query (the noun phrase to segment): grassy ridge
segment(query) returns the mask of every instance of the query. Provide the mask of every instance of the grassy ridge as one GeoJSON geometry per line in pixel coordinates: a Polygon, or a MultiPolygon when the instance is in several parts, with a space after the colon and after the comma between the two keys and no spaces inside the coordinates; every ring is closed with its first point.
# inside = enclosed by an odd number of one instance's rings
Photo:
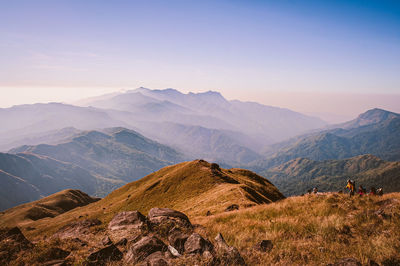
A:
{"type": "Polygon", "coordinates": [[[292,197],[272,204],[259,206],[230,213],[224,213],[209,217],[198,217],[194,221],[206,227],[209,236],[215,236],[219,231],[223,234],[228,243],[239,248],[249,265],[320,265],[329,263],[345,257],[352,257],[365,264],[371,259],[379,263],[400,262],[400,193],[394,193],[379,197],[351,197],[341,194],[311,195],[300,197],[292,197]],[[255,252],[252,246],[258,241],[264,239],[272,240],[274,247],[270,253],[263,253],[255,252]],[[378,214],[380,209],[383,213],[384,218],[378,214]]]}
{"type": "MultiPolygon", "coordinates": [[[[259,203],[269,203],[284,198],[278,189],[267,180],[250,171],[241,169],[223,169],[214,164],[201,160],[197,160],[166,167],[137,181],[128,184],[114,191],[102,200],[83,207],[79,207],[53,218],[46,218],[21,224],[25,228],[30,227],[35,229],[26,232],[27,236],[34,238],[52,234],[59,228],[68,223],[78,220],[82,217],[87,218],[97,218],[107,224],[117,212],[132,210],[138,210],[145,214],[153,207],[168,207],[184,212],[190,217],[205,216],[209,210],[212,214],[224,212],[229,205],[236,204],[243,208],[255,205],[259,203]]],[[[2,226],[14,226],[19,223],[15,220],[12,224],[3,223],[2,226]]]]}

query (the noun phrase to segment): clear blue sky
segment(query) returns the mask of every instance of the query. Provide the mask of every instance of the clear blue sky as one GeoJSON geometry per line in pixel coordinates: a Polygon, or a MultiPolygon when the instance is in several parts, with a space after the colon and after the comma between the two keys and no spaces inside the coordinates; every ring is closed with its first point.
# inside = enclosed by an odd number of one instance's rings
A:
{"type": "Polygon", "coordinates": [[[117,89],[126,89],[141,86],[152,88],[172,87],[185,91],[220,90],[228,97],[239,98],[271,91],[363,93],[400,93],[400,1],[336,0],[300,1],[235,1],[146,1],[34,0],[1,1],[0,14],[0,91],[9,98],[0,104],[5,105],[13,103],[15,97],[27,88],[36,88],[34,93],[42,95],[61,95],[72,98],[80,94],[96,94],[117,89]]]}

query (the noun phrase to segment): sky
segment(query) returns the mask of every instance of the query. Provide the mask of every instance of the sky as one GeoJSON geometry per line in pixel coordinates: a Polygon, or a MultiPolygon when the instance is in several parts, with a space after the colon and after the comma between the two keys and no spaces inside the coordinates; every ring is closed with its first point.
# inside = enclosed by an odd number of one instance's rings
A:
{"type": "Polygon", "coordinates": [[[0,1],[0,107],[8,107],[16,104],[53,101],[70,101],[120,90],[137,88],[141,86],[153,89],[174,88],[184,92],[195,92],[211,90],[219,91],[228,99],[248,100],[314,114],[326,114],[338,117],[348,117],[370,106],[378,106],[400,112],[394,100],[400,100],[400,1],[340,0],[301,0],[259,1],[253,0],[155,1],[47,0],[23,0],[0,1]]]}

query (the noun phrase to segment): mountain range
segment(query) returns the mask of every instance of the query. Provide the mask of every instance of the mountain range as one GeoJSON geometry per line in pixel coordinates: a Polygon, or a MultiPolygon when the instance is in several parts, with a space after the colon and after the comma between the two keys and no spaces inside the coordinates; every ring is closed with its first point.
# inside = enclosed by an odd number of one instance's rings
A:
{"type": "Polygon", "coordinates": [[[63,134],[60,130],[65,128],[74,128],[78,130],[98,130],[111,127],[122,127],[133,130],[158,142],[168,145],[182,153],[189,159],[202,158],[212,161],[216,161],[224,165],[236,165],[245,164],[262,158],[259,153],[268,145],[323,126],[327,124],[320,119],[282,108],[268,106],[252,102],[228,101],[220,93],[211,91],[203,93],[189,93],[185,94],[173,89],[159,90],[151,90],[142,88],[122,93],[114,93],[81,101],[79,106],[58,103],[23,105],[4,109],[0,109],[0,120],[2,124],[0,131],[0,149],[4,152],[22,145],[57,144],[70,133],[65,129],[63,134]]]}
{"type": "Polygon", "coordinates": [[[4,125],[0,131],[0,147],[7,148],[0,156],[0,175],[3,181],[1,210],[38,199],[64,189],[79,189],[93,196],[103,196],[126,183],[139,179],[166,166],[199,158],[215,162],[226,168],[237,167],[246,168],[270,178],[285,195],[301,194],[310,187],[318,186],[322,189],[337,189],[345,176],[360,178],[367,171],[366,176],[371,176],[373,171],[386,178],[381,182],[376,180],[369,182],[393,192],[389,185],[397,172],[397,165],[390,162],[400,160],[400,115],[380,109],[372,109],[345,123],[327,126],[320,120],[288,110],[254,103],[226,100],[219,92],[193,93],[185,94],[173,89],[155,90],[140,88],[126,93],[116,93],[86,100],[77,106],[55,103],[17,106],[0,110],[0,117],[4,125]],[[372,168],[351,172],[340,168],[344,160],[350,164],[369,165],[371,158],[366,153],[387,164],[373,164],[372,168]],[[318,169],[335,169],[319,175],[310,175],[306,171],[289,173],[283,169],[304,169],[319,173],[318,169]]]}
{"type": "Polygon", "coordinates": [[[256,162],[249,166],[254,171],[260,172],[287,162],[297,158],[307,158],[315,161],[338,159],[343,159],[365,154],[372,154],[386,160],[393,161],[400,160],[400,119],[400,115],[398,114],[379,109],[372,109],[360,115],[354,120],[342,124],[331,126],[327,129],[294,138],[284,142],[273,145],[268,152],[265,153],[265,158],[256,162]]]}
{"type": "Polygon", "coordinates": [[[82,190],[91,195],[104,196],[114,189],[128,182],[138,179],[163,167],[183,160],[182,155],[171,148],[146,138],[134,131],[122,128],[108,128],[101,131],[81,131],[77,134],[74,129],[72,135],[55,145],[43,144],[32,146],[25,145],[11,150],[7,153],[0,153],[0,168],[2,179],[1,195],[2,199],[0,209],[4,209],[49,195],[58,191],[69,188],[82,190]]]}

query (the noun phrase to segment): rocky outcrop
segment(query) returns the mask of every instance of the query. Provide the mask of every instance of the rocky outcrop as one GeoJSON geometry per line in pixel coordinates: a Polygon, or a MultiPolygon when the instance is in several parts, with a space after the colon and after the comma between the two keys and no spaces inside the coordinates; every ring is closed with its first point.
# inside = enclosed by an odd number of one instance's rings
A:
{"type": "MultiPolygon", "coordinates": [[[[84,258],[88,265],[103,265],[113,261],[117,264],[125,265],[156,265],[195,264],[224,265],[244,265],[244,261],[237,249],[228,245],[220,233],[215,240],[215,245],[210,241],[198,233],[185,214],[175,210],[164,208],[153,208],[149,212],[147,217],[136,211],[129,211],[116,214],[106,227],[102,226],[100,220],[83,220],[72,223],[60,229],[51,239],[57,238],[61,241],[69,241],[79,250],[78,254],[86,254],[84,258]],[[91,237],[86,239],[85,245],[73,240],[84,238],[85,234],[91,237]]],[[[70,257],[77,256],[75,252],[70,257]]],[[[59,258],[53,257],[55,262],[59,258]]]]}
{"type": "Polygon", "coordinates": [[[90,238],[91,232],[91,228],[95,226],[101,225],[102,223],[100,220],[96,219],[86,219],[88,220],[84,220],[71,223],[63,227],[59,230],[53,236],[53,238],[65,239],[70,238],[81,238],[85,239],[90,238]]]}
{"type": "Polygon", "coordinates": [[[222,265],[246,265],[244,260],[238,250],[234,247],[228,245],[224,239],[221,233],[219,233],[215,238],[217,249],[218,258],[222,265]]]}
{"type": "Polygon", "coordinates": [[[204,239],[202,236],[197,233],[193,233],[192,235],[188,237],[184,245],[184,247],[185,253],[190,254],[203,254],[204,251],[212,251],[213,249],[213,245],[209,241],[204,239]]]}
{"type": "Polygon", "coordinates": [[[147,220],[145,216],[138,211],[132,211],[128,212],[123,212],[119,213],[116,215],[114,217],[110,222],[108,226],[108,229],[112,231],[117,230],[127,230],[132,228],[136,229],[140,228],[146,224],[147,220]]]}
{"type": "Polygon", "coordinates": [[[192,226],[187,216],[181,212],[166,208],[153,208],[149,211],[148,218],[150,222],[153,226],[167,225],[165,224],[169,223],[173,228],[174,226],[186,228],[191,228],[192,226]]]}
{"type": "Polygon", "coordinates": [[[189,236],[188,234],[184,233],[180,230],[179,230],[176,229],[171,231],[169,236],[168,237],[169,244],[173,247],[181,254],[183,254],[185,250],[184,245],[189,236]]]}
{"type": "Polygon", "coordinates": [[[148,237],[143,237],[141,240],[134,244],[129,248],[127,253],[125,257],[126,262],[134,264],[144,260],[152,254],[156,252],[163,252],[167,250],[167,247],[161,240],[154,236],[146,236],[148,237]]]}

